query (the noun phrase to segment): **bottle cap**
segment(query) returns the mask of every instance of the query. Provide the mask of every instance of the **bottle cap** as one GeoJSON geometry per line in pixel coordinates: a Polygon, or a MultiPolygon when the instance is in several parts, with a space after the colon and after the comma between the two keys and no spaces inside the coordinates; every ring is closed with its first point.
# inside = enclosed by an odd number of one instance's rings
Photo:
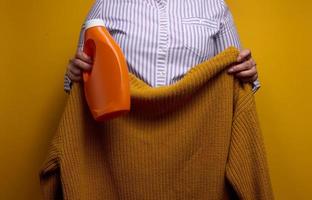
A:
{"type": "Polygon", "coordinates": [[[89,19],[91,20],[87,20],[85,23],[85,29],[86,29],[96,26],[103,26],[105,27],[104,21],[101,19],[89,19]]]}

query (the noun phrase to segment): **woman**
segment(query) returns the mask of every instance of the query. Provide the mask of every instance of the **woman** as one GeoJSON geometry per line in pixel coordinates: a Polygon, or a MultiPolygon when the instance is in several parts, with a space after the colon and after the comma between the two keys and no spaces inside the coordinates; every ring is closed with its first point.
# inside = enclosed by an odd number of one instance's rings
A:
{"type": "MultiPolygon", "coordinates": [[[[177,0],[144,0],[140,1],[132,0],[118,0],[114,1],[102,0],[96,0],[89,12],[85,20],[98,18],[103,20],[107,28],[121,48],[126,58],[129,71],[145,82],[154,87],[171,84],[182,78],[185,73],[192,67],[214,56],[228,47],[233,46],[237,47],[240,51],[236,64],[232,66],[228,69],[228,73],[232,74],[241,81],[252,83],[254,93],[260,86],[255,62],[249,49],[242,49],[231,12],[224,0],[199,0],[195,1],[177,0]]],[[[82,72],[92,69],[92,59],[82,52],[83,47],[84,27],[84,23],[81,29],[77,51],[75,56],[70,59],[65,76],[64,85],[64,91],[69,92],[73,81],[77,82],[82,80],[81,76],[82,72]]]]}

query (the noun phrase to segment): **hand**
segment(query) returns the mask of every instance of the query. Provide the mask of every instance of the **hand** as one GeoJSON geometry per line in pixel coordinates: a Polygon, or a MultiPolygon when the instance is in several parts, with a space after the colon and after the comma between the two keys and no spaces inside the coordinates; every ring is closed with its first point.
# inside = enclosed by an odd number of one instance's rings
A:
{"type": "Polygon", "coordinates": [[[243,82],[249,82],[251,83],[255,81],[258,77],[256,66],[256,64],[252,57],[251,56],[251,52],[249,49],[245,49],[241,51],[240,51],[239,55],[237,59],[237,64],[234,65],[229,68],[228,73],[233,74],[234,74],[235,77],[239,79],[243,82]]]}
{"type": "Polygon", "coordinates": [[[69,63],[67,67],[67,71],[66,73],[71,80],[77,82],[81,81],[82,79],[82,71],[87,71],[91,70],[93,61],[92,60],[89,56],[82,51],[78,50],[74,58],[69,59],[69,63]]]}

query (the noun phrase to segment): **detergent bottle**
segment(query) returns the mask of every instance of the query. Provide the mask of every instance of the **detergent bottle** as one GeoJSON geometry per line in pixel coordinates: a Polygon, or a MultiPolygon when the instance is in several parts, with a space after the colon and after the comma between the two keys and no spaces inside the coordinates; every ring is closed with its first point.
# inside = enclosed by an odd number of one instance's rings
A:
{"type": "Polygon", "coordinates": [[[83,77],[84,91],[86,100],[93,117],[97,121],[104,121],[121,115],[128,112],[130,109],[130,87],[128,69],[126,60],[121,49],[105,27],[102,19],[92,19],[85,22],[85,28],[83,52],[92,58],[93,62],[93,65],[90,71],[84,71],[82,75],[83,77]]]}

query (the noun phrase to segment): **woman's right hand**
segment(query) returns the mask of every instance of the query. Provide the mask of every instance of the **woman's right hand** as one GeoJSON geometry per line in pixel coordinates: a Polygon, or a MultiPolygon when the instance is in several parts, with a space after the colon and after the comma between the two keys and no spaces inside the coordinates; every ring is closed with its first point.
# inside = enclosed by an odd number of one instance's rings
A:
{"type": "Polygon", "coordinates": [[[73,81],[78,82],[82,80],[82,71],[87,71],[91,70],[93,62],[91,58],[92,57],[90,57],[82,51],[80,50],[78,50],[75,55],[74,58],[69,59],[69,64],[68,64],[66,73],[69,78],[73,81]]]}

